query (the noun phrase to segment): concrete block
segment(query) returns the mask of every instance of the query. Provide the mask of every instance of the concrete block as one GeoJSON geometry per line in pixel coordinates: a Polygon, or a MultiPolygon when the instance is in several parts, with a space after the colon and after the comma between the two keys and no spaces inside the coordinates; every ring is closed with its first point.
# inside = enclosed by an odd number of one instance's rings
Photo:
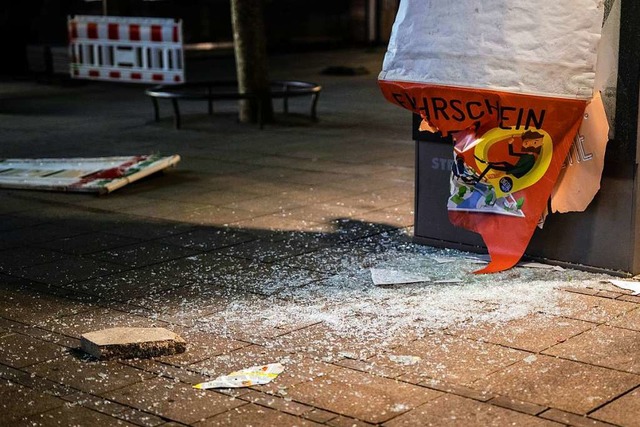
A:
{"type": "Polygon", "coordinates": [[[120,327],[91,332],[81,335],[81,349],[87,353],[101,360],[120,358],[146,358],[181,353],[186,350],[186,342],[178,335],[164,328],[150,328],[120,327]]]}

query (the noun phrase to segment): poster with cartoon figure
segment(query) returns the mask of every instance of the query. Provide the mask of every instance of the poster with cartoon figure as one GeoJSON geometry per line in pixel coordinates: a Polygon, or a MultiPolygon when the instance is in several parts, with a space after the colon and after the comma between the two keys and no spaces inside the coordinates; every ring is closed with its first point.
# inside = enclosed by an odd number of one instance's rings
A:
{"type": "Polygon", "coordinates": [[[387,100],[422,116],[421,129],[454,137],[453,164],[450,183],[450,196],[446,202],[450,220],[453,224],[481,234],[491,256],[491,262],[479,272],[495,272],[510,268],[520,260],[544,211],[592,96],[595,76],[596,52],[603,19],[603,4],[597,0],[578,0],[572,2],[512,0],[507,7],[502,0],[463,0],[445,3],[432,0],[402,0],[379,80],[380,87],[387,100]]]}

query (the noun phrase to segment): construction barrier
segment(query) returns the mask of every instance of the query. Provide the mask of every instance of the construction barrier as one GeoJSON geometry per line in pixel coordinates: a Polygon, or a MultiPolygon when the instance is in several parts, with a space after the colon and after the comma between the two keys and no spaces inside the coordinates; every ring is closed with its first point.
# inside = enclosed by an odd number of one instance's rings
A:
{"type": "Polygon", "coordinates": [[[72,78],[98,80],[145,83],[179,84],[184,82],[184,64],[182,40],[182,21],[173,19],[76,15],[68,18],[69,43],[69,52],[71,60],[70,70],[72,78]]]}

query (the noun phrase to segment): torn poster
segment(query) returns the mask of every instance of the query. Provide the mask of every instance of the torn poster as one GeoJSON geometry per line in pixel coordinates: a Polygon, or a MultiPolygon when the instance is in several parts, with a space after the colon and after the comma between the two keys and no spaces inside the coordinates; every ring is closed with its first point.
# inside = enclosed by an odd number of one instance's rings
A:
{"type": "Polygon", "coordinates": [[[609,128],[604,107],[600,93],[597,91],[592,101],[586,108],[582,123],[563,165],[563,168],[551,195],[551,211],[563,213],[570,212],[582,212],[587,208],[599,190],[604,164],[605,153],[608,140],[609,128]]]}
{"type": "Polygon", "coordinates": [[[582,121],[585,110],[593,94],[597,46],[603,18],[603,6],[600,0],[579,0],[572,2],[512,0],[507,7],[503,0],[463,0],[452,2],[402,0],[379,79],[383,94],[391,102],[419,114],[423,120],[422,129],[453,136],[455,142],[451,192],[447,205],[452,223],[482,235],[492,261],[478,272],[495,272],[513,267],[521,258],[545,209],[549,197],[582,121]]]}
{"type": "Polygon", "coordinates": [[[88,158],[0,159],[0,188],[45,190],[75,192],[92,192],[103,194],[112,192],[130,183],[177,164],[181,160],[179,155],[166,156],[154,155],[140,155],[138,156],[88,158]]]}
{"type": "Polygon", "coordinates": [[[251,367],[230,373],[230,374],[221,376],[211,381],[197,384],[192,387],[200,389],[225,388],[236,388],[249,387],[253,385],[261,385],[269,383],[275,379],[278,375],[284,371],[284,366],[279,363],[261,365],[251,367]]]}

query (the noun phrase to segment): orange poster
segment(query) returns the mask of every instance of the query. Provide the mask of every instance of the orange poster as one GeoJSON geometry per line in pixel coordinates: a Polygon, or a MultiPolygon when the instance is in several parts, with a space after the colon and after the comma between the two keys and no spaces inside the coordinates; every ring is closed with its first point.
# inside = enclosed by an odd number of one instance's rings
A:
{"type": "Polygon", "coordinates": [[[539,221],[583,117],[587,101],[472,89],[468,89],[402,82],[380,81],[381,90],[389,101],[421,115],[425,127],[447,135],[451,133],[454,139],[454,164],[451,183],[452,193],[447,203],[450,219],[453,224],[481,234],[491,256],[491,263],[478,272],[497,272],[514,266],[521,258],[539,221]]]}

